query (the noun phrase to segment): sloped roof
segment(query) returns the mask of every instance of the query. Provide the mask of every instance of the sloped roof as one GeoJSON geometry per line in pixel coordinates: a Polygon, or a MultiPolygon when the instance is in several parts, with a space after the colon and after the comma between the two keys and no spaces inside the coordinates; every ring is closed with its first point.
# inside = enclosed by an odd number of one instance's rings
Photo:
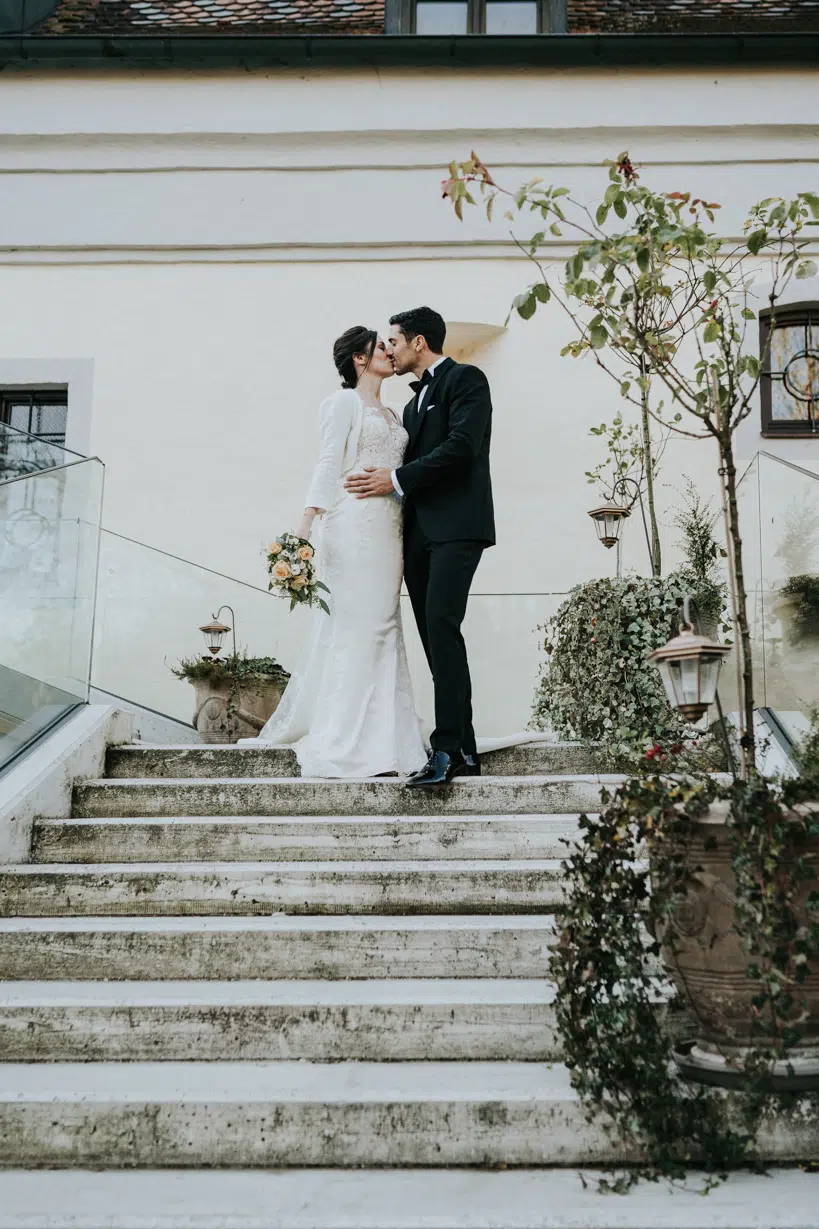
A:
{"type": "Polygon", "coordinates": [[[351,35],[382,34],[384,30],[384,0],[62,0],[53,14],[35,30],[39,34],[146,34],[154,30],[205,33],[209,31],[245,33],[351,35]]]}
{"type": "Polygon", "coordinates": [[[568,0],[570,33],[756,33],[819,30],[819,0],[568,0]]]}
{"type": "MultiPolygon", "coordinates": [[[[49,35],[76,34],[101,35],[147,34],[159,30],[170,33],[226,33],[296,35],[376,35],[384,33],[384,0],[61,0],[54,11],[31,32],[49,35]]],[[[756,33],[819,30],[819,0],[568,0],[569,34],[597,33],[650,34],[677,33],[756,33]]]]}

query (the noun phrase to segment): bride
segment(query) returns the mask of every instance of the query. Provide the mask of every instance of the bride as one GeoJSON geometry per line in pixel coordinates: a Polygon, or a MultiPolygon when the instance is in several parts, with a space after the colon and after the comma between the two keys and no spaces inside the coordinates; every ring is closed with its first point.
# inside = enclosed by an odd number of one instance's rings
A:
{"type": "Polygon", "coordinates": [[[396,469],[402,464],[408,436],[396,415],[380,401],[381,384],[395,372],[384,342],[373,330],[354,326],[336,341],[332,354],[343,385],[319,407],[321,447],[297,535],[310,540],[315,517],[323,519],[316,557],[319,576],[329,589],[330,617],[318,610],[311,612],[312,624],[304,658],[290,680],[278,709],[257,737],[240,742],[294,747],[303,777],[353,778],[414,771],[425,757],[408,668],[399,603],[403,571],[402,510],[398,495],[359,500],[343,489],[347,474],[369,467],[396,469]]]}

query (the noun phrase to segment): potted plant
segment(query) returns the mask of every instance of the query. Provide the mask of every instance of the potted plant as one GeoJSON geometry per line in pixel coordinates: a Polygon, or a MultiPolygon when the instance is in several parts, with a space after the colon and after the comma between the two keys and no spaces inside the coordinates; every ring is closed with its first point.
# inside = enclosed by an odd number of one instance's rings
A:
{"type": "Polygon", "coordinates": [[[775,609],[777,614],[786,624],[789,639],[796,644],[819,637],[819,574],[802,574],[791,577],[780,587],[775,609]]]}
{"type": "MultiPolygon", "coordinates": [[[[765,258],[771,279],[766,305],[772,316],[790,277],[814,276],[817,266],[802,257],[804,227],[819,223],[819,196],[804,192],[791,201],[772,196],[751,208],[742,241],[730,243],[708,229],[719,206],[685,191],[656,192],[644,186],[626,153],[609,164],[609,184],[596,209],[539,180],[507,193],[475,154],[466,163],[452,164],[444,190],[459,214],[478,188],[489,210],[500,196],[543,228],[519,247],[536,264],[539,277],[513,304],[524,319],[556,301],[574,322],[578,335],[563,351],[577,358],[589,354],[639,412],[678,433],[717,442],[733,628],[739,664],[738,762],[726,780],[704,773],[683,740],[669,747],[656,742],[645,750],[645,768],[603,799],[599,817],[581,817],[581,838],[565,862],[566,894],[550,970],[557,984],[556,1012],[573,1085],[594,1108],[604,1108],[619,1136],[642,1147],[656,1171],[671,1175],[703,1162],[713,1173],[752,1160],[759,1129],[775,1098],[819,1084],[819,901],[815,878],[819,857],[819,727],[815,724],[796,777],[781,784],[765,780],[757,769],[753,664],[733,442],[734,431],[751,412],[766,356],[745,345],[753,310],[752,269],[765,258]],[[668,992],[657,959],[663,957],[692,1020],[694,1037],[674,1069],[669,1062],[675,1044],[661,1005],[668,992]],[[580,238],[559,285],[539,254],[548,234],[562,237],[568,229],[580,238]],[[709,1085],[715,1080],[740,1084],[741,1093],[730,1100],[709,1085]]],[[[697,710],[670,684],[684,682],[698,692],[706,675],[716,685],[712,658],[725,649],[691,631],[659,652],[669,674],[669,699],[691,720],[697,710]]]]}
{"type": "Polygon", "coordinates": [[[673,520],[681,532],[681,545],[684,561],[678,572],[679,580],[684,588],[695,600],[700,630],[707,636],[716,636],[720,630],[727,601],[727,587],[721,572],[720,561],[727,557],[727,553],[715,536],[715,524],[718,514],[713,513],[710,500],[704,500],[691,480],[687,477],[681,507],[673,520]]]}
{"type": "Polygon", "coordinates": [[[271,657],[254,658],[238,652],[225,658],[209,657],[183,659],[173,671],[176,677],[190,682],[195,692],[195,709],[193,723],[205,743],[235,743],[239,738],[256,736],[276,710],[290,675],[271,657]]]}

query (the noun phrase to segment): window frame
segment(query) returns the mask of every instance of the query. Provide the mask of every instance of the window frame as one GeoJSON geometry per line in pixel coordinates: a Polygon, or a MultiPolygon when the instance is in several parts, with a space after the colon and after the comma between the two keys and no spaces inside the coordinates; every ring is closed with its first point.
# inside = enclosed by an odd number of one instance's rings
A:
{"type": "Polygon", "coordinates": [[[819,327],[819,301],[809,300],[801,302],[790,303],[772,313],[768,308],[759,313],[759,338],[760,354],[764,356],[760,379],[761,434],[763,438],[819,439],[819,395],[807,404],[813,407],[812,416],[806,421],[775,419],[772,413],[772,394],[771,351],[768,344],[770,336],[772,315],[775,327],[795,324],[807,328],[814,322],[819,327]]]}
{"type": "Polygon", "coordinates": [[[12,404],[19,404],[25,398],[29,398],[29,428],[31,427],[31,412],[35,405],[66,407],[66,427],[60,442],[51,438],[51,434],[40,434],[29,429],[24,433],[30,435],[60,449],[66,450],[68,406],[68,386],[20,385],[5,384],[0,386],[0,423],[12,427],[10,420],[10,409],[12,404]]]}
{"type": "MultiPolygon", "coordinates": [[[[421,37],[464,37],[476,35],[485,35],[486,13],[487,0],[467,0],[467,35],[438,35],[421,37]]],[[[554,0],[535,0],[537,7],[537,34],[552,33],[554,0]]],[[[401,29],[407,33],[416,34],[416,10],[418,0],[399,0],[401,7],[401,29]]],[[[515,35],[499,35],[491,37],[505,38],[515,37],[515,35]]],[[[530,34],[517,37],[532,37],[530,34]]]]}

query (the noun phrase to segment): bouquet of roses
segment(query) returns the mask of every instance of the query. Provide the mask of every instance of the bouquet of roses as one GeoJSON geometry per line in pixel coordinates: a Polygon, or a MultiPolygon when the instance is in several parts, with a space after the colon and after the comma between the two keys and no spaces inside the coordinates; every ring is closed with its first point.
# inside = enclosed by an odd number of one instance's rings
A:
{"type": "Polygon", "coordinates": [[[284,533],[267,546],[267,559],[270,578],[268,589],[290,600],[291,612],[298,603],[305,603],[310,606],[317,605],[329,614],[329,607],[319,592],[329,593],[328,588],[316,578],[314,561],[314,549],[310,542],[290,533],[284,533]]]}

